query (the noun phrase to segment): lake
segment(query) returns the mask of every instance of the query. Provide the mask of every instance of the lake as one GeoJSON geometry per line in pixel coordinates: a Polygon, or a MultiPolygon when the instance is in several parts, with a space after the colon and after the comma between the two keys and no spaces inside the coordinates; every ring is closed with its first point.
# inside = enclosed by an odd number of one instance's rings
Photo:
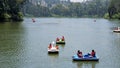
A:
{"type": "Polygon", "coordinates": [[[113,30],[114,27],[120,26],[120,21],[116,20],[108,20],[100,18],[35,18],[35,23],[34,21],[33,23],[31,18],[24,18],[24,21],[22,22],[10,22],[0,23],[0,68],[120,68],[120,60],[119,62],[120,56],[120,33],[114,33],[113,30]],[[72,56],[76,54],[78,49],[79,50],[80,50],[84,53],[82,54],[90,53],[92,49],[94,49],[99,57],[99,61],[98,62],[94,62],[88,61],[89,62],[81,61],[78,62],[72,61],[72,56]],[[58,45],[60,50],[59,54],[48,54],[47,49],[48,45],[53,41],[55,41],[57,37],[62,37],[60,36],[64,36],[66,41],[66,44],[64,45],[58,45]]]}

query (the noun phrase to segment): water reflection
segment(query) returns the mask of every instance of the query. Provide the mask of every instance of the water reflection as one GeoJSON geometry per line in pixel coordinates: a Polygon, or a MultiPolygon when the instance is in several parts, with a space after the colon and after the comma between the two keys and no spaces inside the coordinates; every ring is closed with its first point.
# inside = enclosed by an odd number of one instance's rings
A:
{"type": "Polygon", "coordinates": [[[100,62],[92,61],[78,61],[80,62],[76,61],[73,61],[73,64],[74,62],[77,66],[77,68],[91,68],[89,67],[94,68],[96,68],[96,64],[100,62]]]}
{"type": "Polygon", "coordinates": [[[10,22],[6,22],[4,23],[0,23],[0,64],[1,66],[0,67],[3,68],[8,68],[8,67],[12,68],[16,68],[17,67],[18,68],[20,66],[19,63],[21,60],[20,56],[21,57],[23,57],[23,53],[24,47],[23,47],[25,39],[24,38],[24,28],[20,22],[19,23],[15,22],[17,23],[10,22]]]}
{"type": "Polygon", "coordinates": [[[59,55],[60,54],[50,53],[47,55],[52,58],[57,58],[59,55]]]}
{"type": "Polygon", "coordinates": [[[58,46],[63,49],[64,49],[65,45],[66,44],[55,44],[58,46]]]}

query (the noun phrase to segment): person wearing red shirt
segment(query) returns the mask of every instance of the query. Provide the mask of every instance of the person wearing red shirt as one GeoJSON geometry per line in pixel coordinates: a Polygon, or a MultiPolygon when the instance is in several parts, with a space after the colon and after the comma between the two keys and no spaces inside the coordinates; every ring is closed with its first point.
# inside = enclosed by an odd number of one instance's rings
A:
{"type": "Polygon", "coordinates": [[[91,56],[94,57],[95,57],[96,52],[93,50],[92,49],[91,56]]]}
{"type": "Polygon", "coordinates": [[[79,49],[77,53],[78,57],[82,58],[83,56],[81,51],[79,49]]]}
{"type": "Polygon", "coordinates": [[[50,43],[48,48],[51,49],[52,48],[52,44],[50,43]]]}

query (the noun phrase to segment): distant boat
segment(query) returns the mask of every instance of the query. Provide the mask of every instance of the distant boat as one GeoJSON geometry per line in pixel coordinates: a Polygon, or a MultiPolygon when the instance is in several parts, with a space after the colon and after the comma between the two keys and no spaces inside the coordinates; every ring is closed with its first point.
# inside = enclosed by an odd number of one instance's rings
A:
{"type": "Polygon", "coordinates": [[[120,27],[118,27],[114,30],[113,31],[113,32],[120,33],[120,27]]]}
{"type": "Polygon", "coordinates": [[[33,22],[35,22],[35,19],[32,19],[33,22]]]}
{"type": "Polygon", "coordinates": [[[96,20],[93,21],[96,22],[96,20]]]}
{"type": "Polygon", "coordinates": [[[56,44],[65,44],[65,39],[63,35],[62,38],[58,38],[57,36],[56,40],[56,44]]]}

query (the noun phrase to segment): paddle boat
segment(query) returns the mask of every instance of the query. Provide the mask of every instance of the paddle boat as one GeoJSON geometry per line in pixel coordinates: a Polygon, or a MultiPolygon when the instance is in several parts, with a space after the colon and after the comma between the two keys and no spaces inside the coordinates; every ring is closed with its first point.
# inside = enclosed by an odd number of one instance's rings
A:
{"type": "Polygon", "coordinates": [[[113,32],[120,33],[120,27],[118,27],[114,30],[113,31],[113,32]]]}
{"type": "Polygon", "coordinates": [[[99,58],[97,56],[93,57],[88,55],[83,55],[83,57],[79,57],[76,53],[76,55],[72,56],[73,61],[99,61],[99,58]]]}
{"type": "Polygon", "coordinates": [[[32,18],[32,21],[35,22],[35,19],[32,18]]]}
{"type": "Polygon", "coordinates": [[[65,44],[65,39],[63,35],[62,38],[58,38],[57,36],[56,40],[56,44],[65,44]]]}
{"type": "Polygon", "coordinates": [[[50,43],[48,47],[48,53],[59,53],[59,47],[57,46],[53,46],[55,45],[50,43]]]}

